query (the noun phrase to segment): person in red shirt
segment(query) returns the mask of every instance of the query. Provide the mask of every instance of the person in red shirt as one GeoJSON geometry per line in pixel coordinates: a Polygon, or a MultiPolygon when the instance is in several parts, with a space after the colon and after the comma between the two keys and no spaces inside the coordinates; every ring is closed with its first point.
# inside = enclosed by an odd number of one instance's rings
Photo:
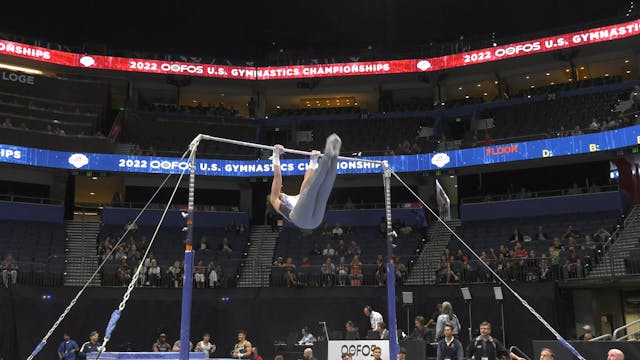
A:
{"type": "Polygon", "coordinates": [[[263,360],[262,356],[259,354],[258,349],[257,347],[253,347],[253,355],[252,359],[255,360],[263,360]]]}

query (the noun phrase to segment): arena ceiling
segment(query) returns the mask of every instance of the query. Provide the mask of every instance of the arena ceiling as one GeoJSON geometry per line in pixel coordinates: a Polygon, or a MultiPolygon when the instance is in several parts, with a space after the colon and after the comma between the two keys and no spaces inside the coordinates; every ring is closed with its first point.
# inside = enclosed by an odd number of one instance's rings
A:
{"type": "Polygon", "coordinates": [[[523,34],[544,32],[553,29],[601,21],[626,15],[632,3],[628,0],[590,1],[579,2],[555,0],[525,1],[486,0],[468,1],[351,0],[347,1],[328,0],[320,1],[296,0],[268,1],[193,1],[189,0],[125,1],[107,1],[87,0],[67,3],[53,2],[38,2],[27,0],[3,5],[3,19],[0,23],[0,33],[8,33],[77,46],[87,43],[105,45],[111,49],[118,49],[242,59],[263,58],[265,54],[282,51],[316,52],[339,56],[366,51],[415,49],[417,45],[451,42],[460,39],[490,42],[493,32],[498,40],[523,34]]]}

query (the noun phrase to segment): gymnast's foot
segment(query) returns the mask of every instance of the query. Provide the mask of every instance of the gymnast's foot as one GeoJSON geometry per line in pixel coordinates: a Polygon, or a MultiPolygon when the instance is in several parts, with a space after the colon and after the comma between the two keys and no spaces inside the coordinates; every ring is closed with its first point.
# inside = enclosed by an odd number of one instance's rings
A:
{"type": "Polygon", "coordinates": [[[325,154],[329,156],[338,156],[340,152],[341,144],[342,143],[340,138],[337,134],[333,133],[327,139],[326,143],[325,154]]]}

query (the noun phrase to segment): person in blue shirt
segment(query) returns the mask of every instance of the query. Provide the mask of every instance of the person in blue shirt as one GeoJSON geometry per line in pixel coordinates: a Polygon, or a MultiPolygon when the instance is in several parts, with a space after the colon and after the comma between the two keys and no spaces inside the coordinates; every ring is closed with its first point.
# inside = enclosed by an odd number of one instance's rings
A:
{"type": "Polygon", "coordinates": [[[77,342],[72,339],[69,334],[65,333],[63,336],[63,340],[60,344],[58,348],[58,356],[59,360],[76,360],[76,355],[79,350],[79,346],[78,346],[77,342]]]}

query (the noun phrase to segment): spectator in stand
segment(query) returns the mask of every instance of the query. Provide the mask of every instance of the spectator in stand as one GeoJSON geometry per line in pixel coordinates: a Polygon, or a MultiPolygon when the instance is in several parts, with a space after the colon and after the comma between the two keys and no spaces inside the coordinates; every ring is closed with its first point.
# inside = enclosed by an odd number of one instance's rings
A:
{"type": "Polygon", "coordinates": [[[563,238],[568,240],[568,239],[572,237],[575,238],[579,236],[579,235],[578,231],[574,230],[573,226],[571,225],[569,225],[565,233],[563,234],[563,238]]]}
{"type": "Polygon", "coordinates": [[[210,260],[210,261],[207,268],[209,285],[210,288],[219,287],[221,287],[222,272],[222,268],[218,265],[217,266],[214,260],[210,260]]]}
{"type": "Polygon", "coordinates": [[[323,249],[321,249],[319,244],[316,242],[315,242],[310,252],[310,256],[313,257],[318,257],[323,256],[323,249]]]}
{"type": "Polygon", "coordinates": [[[532,240],[535,241],[544,241],[548,239],[549,239],[549,237],[545,231],[543,225],[538,225],[536,231],[532,237],[532,240]]]}
{"type": "Polygon", "coordinates": [[[219,251],[228,256],[229,255],[233,252],[233,250],[230,245],[229,241],[227,237],[224,237],[222,242],[220,246],[219,247],[219,251]]]}
{"type": "Polygon", "coordinates": [[[391,156],[395,155],[394,151],[388,146],[390,145],[387,145],[385,150],[384,152],[384,156],[391,156]]]}
{"type": "Polygon", "coordinates": [[[347,281],[349,277],[349,267],[346,265],[344,256],[341,256],[338,264],[335,271],[336,273],[338,285],[343,286],[345,286],[347,281]]]}
{"type": "Polygon", "coordinates": [[[342,256],[346,257],[350,254],[348,252],[348,248],[346,245],[345,241],[342,239],[340,239],[338,243],[338,246],[335,252],[337,256],[342,256]]]}
{"type": "Polygon", "coordinates": [[[138,228],[139,228],[137,223],[136,222],[135,224],[133,219],[130,219],[124,227],[123,231],[127,231],[127,229],[130,233],[134,233],[137,232],[138,228]]]}
{"type": "Polygon", "coordinates": [[[578,340],[582,340],[584,341],[589,339],[584,339],[590,336],[592,337],[593,335],[592,333],[592,329],[590,325],[584,325],[582,328],[583,332],[578,338],[578,340]]]}
{"type": "Polygon", "coordinates": [[[209,249],[208,239],[206,235],[203,234],[200,239],[200,246],[199,250],[206,253],[209,249]]]}
{"type": "Polygon", "coordinates": [[[560,249],[554,246],[550,246],[548,251],[549,251],[550,266],[551,272],[551,276],[553,280],[559,280],[560,278],[561,271],[560,262],[560,249]]]}
{"type": "Polygon", "coordinates": [[[550,277],[549,273],[550,269],[550,265],[547,256],[543,253],[540,257],[538,265],[539,267],[539,272],[538,272],[540,280],[548,280],[550,277]]]}
{"type": "Polygon", "coordinates": [[[421,152],[420,146],[416,143],[412,143],[414,144],[411,147],[411,154],[420,154],[421,152]]]}
{"type": "Polygon", "coordinates": [[[154,257],[151,261],[147,271],[147,279],[146,283],[147,285],[151,285],[153,287],[157,287],[161,285],[161,270],[155,258],[154,257]]]}
{"type": "Polygon", "coordinates": [[[332,235],[334,239],[339,239],[343,237],[343,234],[344,232],[340,225],[340,223],[336,223],[333,229],[332,230],[332,235]]]}
{"type": "Polygon", "coordinates": [[[523,241],[523,236],[522,234],[517,227],[515,228],[514,228],[511,236],[510,236],[509,240],[511,243],[515,243],[523,241]]]}
{"type": "Polygon", "coordinates": [[[11,285],[15,285],[17,281],[17,277],[18,265],[14,260],[13,256],[10,254],[5,258],[4,262],[0,263],[0,270],[1,270],[3,286],[7,288],[11,285]]]}
{"type": "Polygon", "coordinates": [[[282,267],[284,271],[283,274],[283,279],[285,283],[286,287],[291,287],[297,284],[297,270],[295,264],[293,264],[293,259],[290,257],[288,257],[282,267]]]}
{"type": "Polygon", "coordinates": [[[554,237],[553,240],[553,247],[558,250],[560,251],[564,251],[564,246],[561,241],[558,237],[554,237]]]}
{"type": "Polygon", "coordinates": [[[353,241],[352,239],[351,244],[347,252],[349,254],[347,255],[352,257],[359,256],[362,254],[362,251],[360,247],[354,239],[353,241]]]}
{"type": "Polygon", "coordinates": [[[598,122],[597,118],[594,117],[592,120],[592,121],[589,126],[589,128],[590,130],[595,132],[596,131],[600,131],[602,125],[598,122]]]}
{"type": "Polygon", "coordinates": [[[361,286],[362,284],[363,277],[362,268],[362,264],[360,260],[358,255],[354,255],[352,261],[350,265],[350,271],[349,278],[351,287],[352,286],[361,286]]]}
{"type": "Polygon", "coordinates": [[[583,272],[582,261],[579,256],[576,252],[574,247],[569,247],[569,249],[565,263],[564,268],[564,275],[563,273],[565,279],[572,278],[579,278],[583,277],[583,272]]]}
{"type": "Polygon", "coordinates": [[[611,236],[611,234],[606,230],[602,227],[600,227],[593,235],[593,237],[596,242],[597,243],[602,244],[608,241],[608,240],[611,236]]]}
{"type": "Polygon", "coordinates": [[[177,259],[172,266],[167,270],[171,287],[177,288],[182,287],[183,279],[183,268],[181,262],[177,259]]]}
{"type": "Polygon", "coordinates": [[[408,272],[407,266],[401,261],[399,257],[395,257],[394,261],[395,267],[396,282],[399,284],[403,283],[407,276],[408,272]]]}
{"type": "Polygon", "coordinates": [[[325,220],[322,225],[322,229],[321,234],[322,237],[327,237],[331,235],[331,230],[329,227],[328,223],[325,220]]]}
{"type": "Polygon", "coordinates": [[[205,286],[205,278],[206,268],[202,259],[200,259],[193,268],[194,279],[196,284],[196,288],[204,288],[205,286]]]}
{"type": "Polygon", "coordinates": [[[456,281],[458,279],[451,269],[451,265],[450,262],[445,254],[442,254],[439,262],[435,269],[436,275],[436,281],[439,283],[450,283],[453,277],[456,281]]]}
{"type": "Polygon", "coordinates": [[[333,248],[331,244],[331,242],[327,242],[327,243],[326,247],[322,250],[322,256],[325,257],[331,258],[335,256],[336,255],[336,251],[333,248]]]}
{"type": "MultiPolygon", "coordinates": [[[[179,339],[175,341],[172,347],[172,352],[180,352],[180,350],[181,344],[179,339]]],[[[191,341],[189,341],[188,350],[190,352],[192,351],[193,347],[193,345],[191,341]]]]}
{"type": "Polygon", "coordinates": [[[321,266],[322,284],[324,287],[328,287],[333,286],[335,281],[336,267],[332,262],[330,257],[327,257],[325,261],[321,266]]]}
{"type": "Polygon", "coordinates": [[[380,287],[385,285],[386,281],[386,270],[385,263],[384,259],[382,255],[377,255],[376,260],[376,265],[375,276],[376,286],[380,287]]]}
{"type": "Polygon", "coordinates": [[[121,260],[121,262],[117,270],[117,274],[120,285],[128,285],[131,279],[131,268],[128,264],[126,255],[121,260]]]}
{"type": "Polygon", "coordinates": [[[125,246],[124,244],[120,244],[116,250],[114,257],[114,261],[117,262],[121,262],[122,259],[127,257],[126,256],[125,246]]]}

